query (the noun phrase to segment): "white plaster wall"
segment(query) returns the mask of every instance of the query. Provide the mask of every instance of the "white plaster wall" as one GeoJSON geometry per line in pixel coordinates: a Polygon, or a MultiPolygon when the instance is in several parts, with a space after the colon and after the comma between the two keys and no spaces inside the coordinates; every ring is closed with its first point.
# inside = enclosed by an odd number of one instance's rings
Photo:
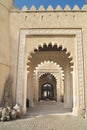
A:
{"type": "MultiPolygon", "coordinates": [[[[87,18],[87,11],[60,11],[56,12],[52,11],[44,12],[45,11],[40,12],[36,11],[32,12],[15,12],[15,11],[10,13],[10,25],[11,39],[12,51],[13,53],[11,62],[12,68],[12,72],[14,79],[14,91],[15,89],[16,83],[17,67],[17,63],[18,49],[19,41],[20,29],[27,28],[59,28],[68,28],[73,29],[71,28],[78,29],[78,28],[82,29],[83,42],[84,58],[84,62],[85,76],[84,74],[85,80],[85,84],[87,83],[87,69],[86,71],[87,57],[86,49],[87,43],[87,18]]],[[[72,52],[75,57],[76,53],[75,51],[75,53],[72,52]]],[[[85,85],[85,90],[86,90],[86,86],[85,85]]],[[[31,47],[32,49],[32,45],[33,45],[32,43],[31,47]]],[[[68,45],[67,43],[67,47],[68,49],[68,45]]],[[[53,41],[54,42],[57,40],[53,41]]],[[[71,46],[71,41],[70,44],[71,46]]],[[[74,51],[74,48],[73,49],[74,51]]]]}
{"type": "Polygon", "coordinates": [[[10,35],[9,22],[9,10],[3,6],[3,3],[2,5],[0,1],[0,76],[1,74],[0,79],[0,104],[1,102],[4,90],[4,86],[5,82],[8,77],[10,69],[10,37],[9,33],[10,35]]]}
{"type": "Polygon", "coordinates": [[[47,45],[51,43],[53,45],[55,45],[56,43],[57,47],[61,45],[62,45],[62,47],[67,49],[67,52],[70,52],[70,54],[73,58],[73,62],[74,61],[76,60],[75,51],[75,43],[76,45],[75,40],[75,36],[71,35],[72,36],[66,35],[68,36],[64,35],[66,36],[59,35],[53,36],[49,35],[51,36],[47,35],[42,35],[44,36],[31,36],[26,38],[26,54],[28,54],[29,55],[32,51],[33,53],[34,49],[40,47],[38,46],[42,46],[42,48],[44,44],[48,44],[47,45]]]}
{"type": "Polygon", "coordinates": [[[0,3],[5,7],[9,9],[13,6],[13,0],[0,0],[0,3]]]}

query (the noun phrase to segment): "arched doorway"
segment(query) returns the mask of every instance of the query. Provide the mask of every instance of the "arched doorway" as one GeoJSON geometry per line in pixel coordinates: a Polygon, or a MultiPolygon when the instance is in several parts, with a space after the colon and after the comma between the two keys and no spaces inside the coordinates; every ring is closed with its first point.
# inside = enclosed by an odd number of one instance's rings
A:
{"type": "MultiPolygon", "coordinates": [[[[52,29],[52,31],[47,30],[43,29],[38,29],[40,30],[34,29],[25,29],[27,30],[22,29],[20,35],[20,39],[24,39],[20,42],[19,52],[19,56],[18,61],[19,59],[18,69],[17,88],[17,97],[16,99],[17,103],[18,103],[24,107],[24,110],[26,110],[25,106],[27,94],[26,94],[27,89],[26,84],[28,84],[27,82],[27,78],[29,79],[29,83],[28,87],[30,91],[28,92],[30,92],[29,97],[32,104],[33,100],[33,89],[32,85],[33,77],[32,73],[35,67],[39,63],[44,61],[45,60],[50,60],[58,63],[64,69],[65,73],[65,78],[64,82],[65,90],[65,107],[68,108],[73,104],[73,112],[75,112],[81,109],[81,110],[84,109],[84,89],[83,72],[83,63],[82,44],[82,40],[78,40],[81,39],[81,31],[77,29],[52,29]],[[31,44],[34,44],[32,48],[30,47],[27,47],[28,50],[25,50],[25,45],[27,44],[31,42],[27,42],[29,41],[25,42],[26,40],[25,39],[27,35],[31,35],[34,36],[31,34],[36,34],[36,38],[38,37],[41,39],[41,43],[36,39],[36,40],[35,45],[32,40],[31,44]],[[28,58],[26,54],[25,56],[25,51],[27,51],[27,54],[28,52],[30,57],[30,52],[34,51],[33,56],[32,54],[32,59],[28,58]],[[70,44],[71,42],[71,37],[69,41],[69,36],[75,36],[75,40],[72,43],[76,42],[74,43],[76,44],[70,44]],[[52,47],[49,46],[51,45],[45,44],[47,45],[42,44],[46,41],[49,42],[50,40],[54,42],[53,44],[52,42],[52,47]],[[74,60],[74,64],[73,71],[72,73],[72,56],[74,60]],[[27,64],[26,66],[27,57],[29,61],[28,65],[30,69],[27,69],[27,64]],[[69,54],[68,51],[68,50],[73,53],[73,55],[69,54]],[[27,70],[29,71],[30,75],[27,76],[27,70]],[[71,105],[72,96],[73,94],[73,102],[71,105]],[[58,35],[57,39],[56,41],[54,36],[57,36],[58,35]],[[50,35],[52,36],[53,34],[53,38],[51,39],[50,35]],[[66,44],[64,41],[65,37],[66,39],[66,44]],[[62,39],[61,41],[60,39],[60,34],[62,39]],[[44,41],[43,42],[42,37],[44,37],[44,41]],[[72,52],[72,48],[73,46],[74,50],[72,52]],[[47,41],[47,37],[44,36],[48,36],[48,41],[47,41]],[[62,46],[59,46],[60,42],[62,46]],[[81,46],[80,51],[79,50],[80,45],[81,46]],[[54,31],[55,33],[57,35],[54,35],[54,31]],[[37,46],[41,45],[41,47],[39,47],[37,46]],[[55,43],[55,42],[57,42],[56,46],[55,43]],[[25,67],[25,71],[23,70],[25,67]],[[36,45],[37,47],[35,50],[36,45]],[[63,46],[64,44],[65,48],[63,46]],[[80,65],[79,66],[79,67],[76,66],[80,65]],[[22,98],[23,96],[24,98],[24,99],[22,98]],[[22,58],[20,57],[23,56],[22,58]],[[39,56],[41,57],[36,57],[39,56]],[[37,54],[41,54],[39,55],[37,54]],[[44,53],[44,57],[43,55],[44,53]],[[42,57],[41,55],[42,54],[42,57]],[[80,78],[81,77],[83,78],[80,78]]],[[[26,38],[29,39],[29,37],[26,38]]],[[[31,39],[33,40],[33,38],[31,39]]],[[[30,44],[28,45],[30,46],[30,44]]]]}
{"type": "Polygon", "coordinates": [[[42,63],[38,64],[37,68],[36,66],[34,72],[35,79],[35,83],[33,84],[37,84],[33,86],[35,86],[35,92],[34,95],[35,95],[34,100],[36,102],[38,102],[38,98],[40,101],[41,97],[41,86],[46,83],[51,83],[54,88],[54,100],[59,101],[61,101],[61,96],[65,97],[64,96],[64,71],[60,65],[55,62],[51,61],[43,61],[45,62],[40,62],[42,63]],[[38,95],[35,94],[36,93],[38,93],[38,95]],[[38,80],[39,78],[39,82],[38,80]]]}
{"type": "Polygon", "coordinates": [[[53,88],[52,84],[48,83],[46,83],[42,85],[41,90],[41,100],[54,100],[54,86],[53,88]]]}
{"type": "Polygon", "coordinates": [[[39,77],[39,100],[57,100],[57,83],[56,79],[53,74],[49,73],[45,73],[39,77]]]}

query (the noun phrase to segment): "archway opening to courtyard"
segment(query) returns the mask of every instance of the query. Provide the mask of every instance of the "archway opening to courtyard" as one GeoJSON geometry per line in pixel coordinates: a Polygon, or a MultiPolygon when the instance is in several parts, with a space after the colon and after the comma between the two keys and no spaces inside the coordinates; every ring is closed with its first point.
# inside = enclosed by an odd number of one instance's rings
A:
{"type": "MultiPolygon", "coordinates": [[[[38,103],[39,89],[39,78],[42,74],[43,73],[49,73],[54,74],[57,82],[57,89],[59,89],[61,85],[60,84],[62,83],[64,87],[64,108],[69,108],[73,109],[73,114],[78,115],[78,112],[84,110],[85,108],[85,99],[83,73],[84,75],[83,57],[83,53],[82,36],[81,29],[21,29],[20,38],[19,50],[18,61],[18,65],[17,84],[16,99],[16,103],[20,104],[23,108],[23,111],[26,112],[26,99],[28,98],[30,102],[30,106],[34,106],[35,102],[38,103]],[[59,65],[61,71],[57,73],[54,72],[54,69],[50,68],[47,71],[46,68],[38,70],[37,68],[42,64],[48,61],[55,63],[53,64],[59,65]],[[56,75],[58,74],[63,71],[62,81],[60,78],[62,76],[56,75]],[[51,44],[50,40],[51,41],[53,42],[51,44]],[[58,82],[61,81],[63,82],[58,82]]],[[[57,93],[57,103],[60,96],[57,93]]]]}
{"type": "Polygon", "coordinates": [[[39,100],[56,100],[57,96],[56,98],[56,80],[54,76],[52,74],[48,73],[43,75],[42,75],[39,80],[39,100]]]}
{"type": "Polygon", "coordinates": [[[47,83],[46,82],[43,86],[42,84],[41,91],[41,100],[54,100],[54,88],[51,84],[47,83]]]}
{"type": "Polygon", "coordinates": [[[43,46],[39,46],[38,49],[34,49],[34,53],[31,53],[31,56],[28,57],[28,61],[27,66],[28,64],[28,70],[29,72],[27,78],[27,98],[28,98],[30,102],[30,106],[33,106],[43,100],[48,101],[64,102],[64,104],[63,108],[68,109],[70,109],[70,112],[73,107],[73,77],[72,72],[73,70],[72,65],[73,67],[72,57],[71,57],[69,52],[67,52],[67,49],[62,47],[63,46],[57,46],[56,44],[52,46],[52,45],[50,42],[48,45],[44,44],[43,46]]]}

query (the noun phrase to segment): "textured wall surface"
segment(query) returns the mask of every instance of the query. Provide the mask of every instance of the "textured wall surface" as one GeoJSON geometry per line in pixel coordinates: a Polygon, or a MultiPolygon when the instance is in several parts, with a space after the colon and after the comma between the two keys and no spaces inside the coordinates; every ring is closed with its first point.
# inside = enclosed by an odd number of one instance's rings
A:
{"type": "MultiPolygon", "coordinates": [[[[32,7],[29,11],[25,6],[20,12],[19,10],[15,11],[16,10],[11,11],[10,16],[10,25],[11,39],[11,43],[12,49],[11,49],[13,54],[11,58],[12,71],[10,72],[13,74],[14,80],[14,91],[15,93],[15,89],[17,78],[18,55],[18,51],[20,40],[19,41],[20,35],[20,30],[22,29],[26,29],[26,30],[30,28],[37,29],[35,28],[42,29],[63,29],[79,29],[81,30],[82,38],[83,51],[84,65],[84,77],[85,85],[87,82],[87,66],[86,68],[87,60],[87,55],[86,51],[87,41],[87,7],[86,5],[80,10],[76,5],[73,9],[72,11],[69,7],[70,6],[66,6],[64,10],[60,9],[62,8],[58,6],[56,10],[53,10],[51,6],[46,10],[41,6],[38,11],[37,9],[36,11],[35,7],[32,7]]],[[[55,38],[48,36],[45,40],[45,35],[42,37],[37,37],[36,35],[36,38],[31,36],[27,37],[25,42],[27,43],[27,39],[29,39],[28,43],[28,47],[26,43],[26,46],[30,49],[27,49],[26,55],[34,51],[35,47],[36,45],[36,47],[42,44],[47,41],[48,42],[57,42],[59,45],[58,41],[58,37],[61,44],[66,44],[66,48],[69,48],[70,53],[74,55],[73,56],[74,59],[77,52],[74,48],[78,48],[76,46],[76,38],[71,38],[70,43],[69,42],[68,38],[67,38],[69,35],[64,39],[65,38],[61,36],[60,39],[59,37],[56,36],[55,38]]],[[[85,86],[85,91],[86,89],[86,85],[85,86]]],[[[79,38],[78,38],[79,40],[81,39],[79,38]]],[[[85,92],[86,94],[86,91],[85,92]]]]}
{"type": "Polygon", "coordinates": [[[1,74],[0,79],[0,104],[1,102],[1,101],[4,89],[5,82],[8,77],[10,66],[10,33],[9,29],[10,31],[9,24],[9,11],[3,4],[2,5],[0,1],[0,76],[1,74]]]}
{"type": "MultiPolygon", "coordinates": [[[[85,6],[80,10],[76,5],[72,10],[67,4],[63,11],[59,5],[54,11],[50,5],[46,11],[42,5],[37,11],[33,5],[29,11],[25,6],[21,9],[23,10],[19,10],[16,8],[12,7],[13,0],[7,0],[5,1],[1,0],[0,5],[0,26],[1,30],[0,31],[0,72],[2,76],[0,78],[0,102],[2,97],[4,89],[4,85],[10,71],[13,79],[13,98],[14,104],[16,100],[17,84],[18,76],[17,78],[18,72],[18,68],[19,64],[25,63],[26,65],[27,61],[26,56],[30,56],[33,51],[34,54],[34,49],[37,48],[38,50],[39,45],[43,46],[45,42],[48,45],[51,41],[52,45],[56,43],[58,46],[61,45],[66,48],[72,57],[73,57],[74,65],[76,72],[78,69],[78,74],[83,77],[80,77],[76,76],[76,78],[78,78],[79,85],[83,84],[80,84],[81,79],[85,86],[85,99],[87,99],[87,93],[86,95],[87,89],[86,85],[87,83],[87,32],[87,5],[83,5],[85,6]],[[22,50],[21,54],[22,54],[22,57],[20,56],[20,61],[18,61],[19,55],[19,50],[22,50]],[[25,58],[23,62],[21,58],[25,58]],[[82,62],[79,62],[80,61],[82,57],[82,62]],[[76,45],[79,43],[81,45],[76,45]],[[77,67],[77,62],[79,63],[77,67]],[[24,55],[22,52],[23,52],[24,49],[24,55]],[[23,46],[21,45],[23,42],[23,46]],[[82,70],[81,72],[81,68],[82,66],[82,70]],[[26,31],[26,36],[25,34],[26,31]],[[71,34],[68,33],[70,32],[71,34]]],[[[84,90],[77,90],[79,91],[84,93],[84,90]]],[[[23,99],[24,94],[22,93],[21,94],[23,99]]],[[[85,103],[87,107],[87,100],[85,103]]],[[[23,69],[22,67],[22,71],[24,71],[23,69]]],[[[23,88],[24,90],[25,92],[25,88],[23,88]]],[[[24,83],[25,85],[25,80],[24,83]]],[[[21,88],[22,90],[22,85],[21,88]]]]}

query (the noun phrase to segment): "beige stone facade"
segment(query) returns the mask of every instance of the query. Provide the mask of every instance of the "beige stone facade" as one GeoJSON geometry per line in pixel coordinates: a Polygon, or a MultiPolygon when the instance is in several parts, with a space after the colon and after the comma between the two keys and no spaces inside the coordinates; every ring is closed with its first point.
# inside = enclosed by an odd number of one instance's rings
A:
{"type": "Polygon", "coordinates": [[[87,60],[87,51],[86,53],[87,45],[87,5],[84,5],[81,10],[76,6],[71,10],[69,6],[66,6],[64,10],[59,6],[54,10],[50,5],[46,11],[42,6],[37,10],[33,6],[29,11],[25,6],[21,11],[12,6],[13,1],[7,0],[6,2],[0,1],[0,25],[1,29],[0,34],[0,75],[1,73],[0,82],[0,102],[2,103],[5,85],[6,80],[10,74],[12,81],[12,95],[13,105],[16,103],[20,104],[23,108],[24,112],[26,112],[26,99],[28,98],[30,102],[30,106],[34,106],[34,103],[38,103],[40,99],[41,101],[48,93],[48,98],[52,98],[50,95],[49,97],[50,90],[45,92],[44,85],[49,84],[53,85],[53,97],[55,101],[60,102],[61,100],[61,96],[64,96],[64,108],[71,108],[73,114],[78,114],[79,111],[87,110],[87,85],[86,87],[87,79],[87,66],[86,68],[87,60]]]}

